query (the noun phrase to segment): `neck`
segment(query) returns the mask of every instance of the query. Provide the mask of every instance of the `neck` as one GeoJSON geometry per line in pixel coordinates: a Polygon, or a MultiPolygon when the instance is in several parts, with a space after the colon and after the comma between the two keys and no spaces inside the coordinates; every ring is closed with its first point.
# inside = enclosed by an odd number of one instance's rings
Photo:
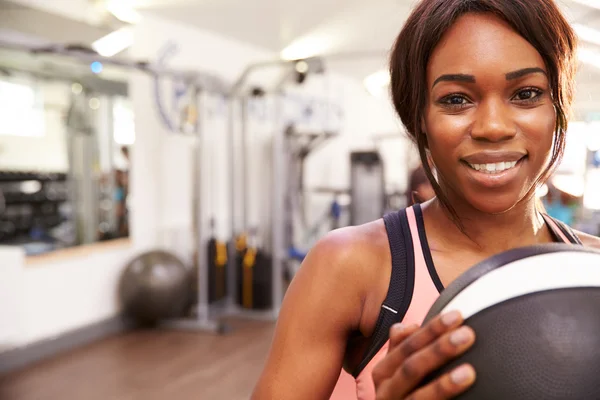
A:
{"type": "Polygon", "coordinates": [[[535,197],[533,196],[529,199],[525,199],[510,210],[500,214],[491,214],[482,212],[462,202],[451,202],[462,226],[462,230],[455,224],[449,212],[436,197],[424,206],[435,219],[436,223],[446,238],[452,238],[451,242],[453,247],[457,246],[488,254],[494,254],[514,248],[549,242],[548,233],[544,228],[544,221],[537,206],[535,197]],[[455,204],[461,204],[458,208],[455,204]]]}

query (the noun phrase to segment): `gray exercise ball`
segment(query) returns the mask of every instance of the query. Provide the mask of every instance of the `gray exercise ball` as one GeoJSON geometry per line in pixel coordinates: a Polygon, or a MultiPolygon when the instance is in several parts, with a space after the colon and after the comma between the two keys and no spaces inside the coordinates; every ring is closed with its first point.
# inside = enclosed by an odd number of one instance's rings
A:
{"type": "Polygon", "coordinates": [[[127,264],[120,281],[119,293],[125,314],[143,325],[154,324],[162,320],[179,317],[183,315],[190,298],[189,271],[181,261],[172,254],[162,251],[151,251],[138,256],[127,264]]]}

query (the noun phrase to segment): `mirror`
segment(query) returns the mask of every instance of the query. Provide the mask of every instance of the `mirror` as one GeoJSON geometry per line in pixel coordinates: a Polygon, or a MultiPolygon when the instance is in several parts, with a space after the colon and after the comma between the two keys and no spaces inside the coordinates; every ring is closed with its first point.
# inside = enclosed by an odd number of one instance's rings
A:
{"type": "Polygon", "coordinates": [[[0,60],[0,245],[15,245],[23,247],[27,255],[36,255],[61,249],[129,236],[129,153],[135,139],[133,111],[127,94],[127,76],[114,71],[104,74],[104,66],[98,63],[87,65],[55,55],[35,55],[9,50],[1,50],[0,60]]]}

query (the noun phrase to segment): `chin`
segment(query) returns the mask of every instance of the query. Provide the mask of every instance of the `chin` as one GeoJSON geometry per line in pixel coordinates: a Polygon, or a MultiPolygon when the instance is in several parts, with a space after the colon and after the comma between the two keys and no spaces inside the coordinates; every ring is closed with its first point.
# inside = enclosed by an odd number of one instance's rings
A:
{"type": "Polygon", "coordinates": [[[490,195],[473,194],[472,196],[465,196],[465,200],[474,208],[480,212],[493,215],[502,214],[511,210],[520,202],[521,198],[518,196],[508,194],[496,196],[490,195]]]}

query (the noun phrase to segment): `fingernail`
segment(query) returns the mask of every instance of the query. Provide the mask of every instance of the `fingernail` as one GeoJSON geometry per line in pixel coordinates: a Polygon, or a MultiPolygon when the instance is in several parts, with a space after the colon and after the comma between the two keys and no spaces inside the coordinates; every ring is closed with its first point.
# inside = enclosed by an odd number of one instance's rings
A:
{"type": "Polygon", "coordinates": [[[398,334],[402,333],[406,328],[405,324],[399,323],[398,324],[394,324],[391,328],[393,333],[398,334]]]}
{"type": "Polygon", "coordinates": [[[450,341],[453,345],[458,347],[459,346],[466,344],[472,337],[472,333],[470,329],[466,327],[461,327],[461,328],[457,330],[450,335],[450,341]]]}
{"type": "Polygon", "coordinates": [[[472,367],[468,365],[463,365],[454,370],[451,374],[450,377],[453,383],[457,385],[462,385],[472,380],[475,374],[475,373],[472,367]]]}
{"type": "Polygon", "coordinates": [[[461,317],[460,313],[457,311],[453,311],[451,312],[446,314],[442,316],[442,323],[447,326],[451,326],[455,324],[461,317]]]}

